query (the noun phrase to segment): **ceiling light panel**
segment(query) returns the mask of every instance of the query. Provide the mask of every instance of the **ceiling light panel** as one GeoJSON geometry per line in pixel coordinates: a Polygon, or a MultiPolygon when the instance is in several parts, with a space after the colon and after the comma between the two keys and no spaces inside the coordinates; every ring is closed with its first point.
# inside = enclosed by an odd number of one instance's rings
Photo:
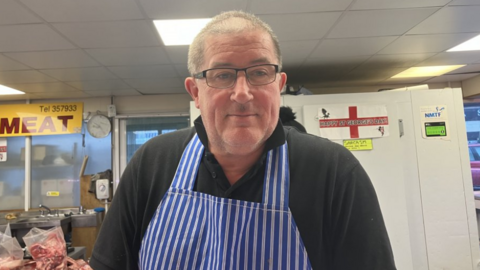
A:
{"type": "Polygon", "coordinates": [[[448,50],[447,51],[447,52],[464,51],[469,51],[480,50],[480,35],[477,36],[458,45],[448,50]]]}
{"type": "Polygon", "coordinates": [[[0,95],[13,95],[26,94],[23,92],[18,90],[2,85],[0,85],[0,95]]]}
{"type": "Polygon", "coordinates": [[[188,19],[186,20],[154,20],[154,23],[159,34],[165,46],[184,45],[190,45],[194,38],[200,31],[211,19],[188,19]]]}
{"type": "Polygon", "coordinates": [[[403,78],[424,77],[430,77],[439,76],[464,66],[466,65],[449,65],[447,66],[433,66],[417,67],[413,67],[403,71],[397,74],[390,78],[403,78]]]}

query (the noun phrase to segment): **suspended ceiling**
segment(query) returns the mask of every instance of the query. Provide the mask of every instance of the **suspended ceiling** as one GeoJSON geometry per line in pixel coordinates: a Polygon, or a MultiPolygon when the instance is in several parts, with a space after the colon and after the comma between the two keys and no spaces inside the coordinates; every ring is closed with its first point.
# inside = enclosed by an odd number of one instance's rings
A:
{"type": "MultiPolygon", "coordinates": [[[[480,34],[480,0],[408,0],[396,1],[374,0],[209,0],[179,0],[175,1],[147,0],[0,0],[0,83],[27,93],[20,99],[84,98],[106,96],[130,96],[184,93],[183,80],[189,75],[186,66],[188,46],[164,46],[155,29],[152,19],[179,19],[211,17],[225,10],[240,9],[254,13],[270,24],[281,42],[284,70],[288,75],[288,83],[293,86],[303,85],[312,89],[334,89],[344,87],[399,87],[415,84],[460,82],[480,74],[480,51],[446,53],[446,50],[480,34]],[[453,65],[467,65],[440,77],[389,79],[394,75],[412,66],[453,65]]],[[[16,100],[21,96],[0,96],[0,100],[16,100]]]]}

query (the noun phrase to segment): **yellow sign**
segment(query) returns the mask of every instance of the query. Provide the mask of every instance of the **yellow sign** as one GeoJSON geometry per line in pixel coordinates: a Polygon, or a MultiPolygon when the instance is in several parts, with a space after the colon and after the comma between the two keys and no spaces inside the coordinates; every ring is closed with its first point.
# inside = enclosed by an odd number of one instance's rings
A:
{"type": "Polygon", "coordinates": [[[0,105],[0,137],[27,136],[50,135],[56,135],[76,133],[81,133],[83,110],[83,103],[60,103],[56,104],[28,104],[6,105],[0,105]]]}
{"type": "Polygon", "coordinates": [[[58,191],[48,191],[46,195],[47,196],[52,197],[56,197],[60,195],[60,192],[58,191]]]}
{"type": "Polygon", "coordinates": [[[352,151],[367,150],[372,150],[373,148],[372,139],[359,139],[357,140],[344,140],[343,143],[344,147],[352,151]]]}

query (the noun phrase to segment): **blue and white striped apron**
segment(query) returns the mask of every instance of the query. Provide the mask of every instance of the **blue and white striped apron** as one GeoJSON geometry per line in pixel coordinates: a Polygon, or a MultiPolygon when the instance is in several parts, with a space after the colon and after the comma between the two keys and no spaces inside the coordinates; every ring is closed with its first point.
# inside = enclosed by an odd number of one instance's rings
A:
{"type": "Polygon", "coordinates": [[[311,269],[307,253],[288,206],[289,182],[288,157],[286,144],[268,152],[267,159],[262,203],[250,202],[217,197],[193,191],[196,177],[204,148],[196,134],[186,148],[181,159],[171,186],[156,211],[143,238],[139,255],[139,268],[147,270],[156,269],[244,269],[248,270],[263,269],[311,269]]]}

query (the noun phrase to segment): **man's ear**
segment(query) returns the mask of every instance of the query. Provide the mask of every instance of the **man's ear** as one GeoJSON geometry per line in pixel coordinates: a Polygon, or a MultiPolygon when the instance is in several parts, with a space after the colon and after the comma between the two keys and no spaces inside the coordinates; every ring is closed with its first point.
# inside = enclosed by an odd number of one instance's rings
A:
{"type": "Polygon", "coordinates": [[[199,109],[199,106],[198,87],[194,78],[192,77],[187,77],[185,80],[185,87],[187,91],[190,95],[194,101],[195,103],[196,108],[199,109]]]}
{"type": "Polygon", "coordinates": [[[280,78],[278,82],[279,84],[279,86],[280,94],[282,90],[286,83],[287,79],[287,74],[283,72],[280,73],[280,78]]]}

